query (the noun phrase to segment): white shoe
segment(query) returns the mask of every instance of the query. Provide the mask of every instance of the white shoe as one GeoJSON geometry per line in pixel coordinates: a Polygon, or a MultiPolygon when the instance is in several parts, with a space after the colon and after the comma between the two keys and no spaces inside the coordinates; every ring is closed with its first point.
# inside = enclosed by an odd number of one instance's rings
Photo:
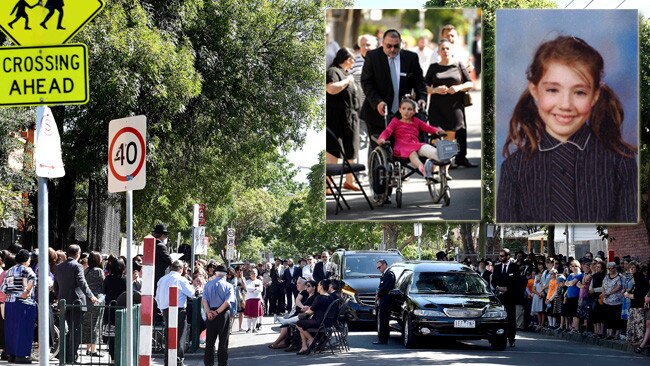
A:
{"type": "Polygon", "coordinates": [[[424,169],[425,173],[425,178],[432,178],[433,163],[434,162],[429,159],[427,159],[425,163],[424,169]]]}

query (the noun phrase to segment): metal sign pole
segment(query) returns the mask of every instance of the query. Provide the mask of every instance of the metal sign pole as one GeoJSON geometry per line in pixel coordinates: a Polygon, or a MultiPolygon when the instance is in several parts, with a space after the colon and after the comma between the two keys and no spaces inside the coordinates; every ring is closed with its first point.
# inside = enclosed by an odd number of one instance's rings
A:
{"type": "Polygon", "coordinates": [[[127,261],[126,265],[127,269],[126,283],[127,281],[126,292],[127,303],[126,320],[126,366],[133,366],[133,317],[132,313],[133,309],[133,270],[132,247],[132,242],[133,230],[132,226],[133,218],[133,190],[126,190],[126,206],[127,250],[127,261]]]}
{"type": "MultiPolygon", "coordinates": [[[[49,249],[48,238],[49,225],[48,208],[48,178],[38,177],[38,246],[39,250],[38,259],[38,284],[46,284],[49,276],[48,247],[49,249]]],[[[41,289],[38,293],[38,319],[39,325],[38,329],[39,355],[40,364],[47,364],[49,359],[49,331],[50,327],[49,322],[49,291],[41,289]]],[[[37,129],[40,129],[40,124],[43,118],[44,112],[44,107],[37,107],[36,123],[37,129]]],[[[37,131],[36,136],[39,136],[37,131]]],[[[44,289],[48,288],[45,285],[44,289]]]]}
{"type": "Polygon", "coordinates": [[[418,236],[418,260],[421,260],[421,236],[418,236]]]}

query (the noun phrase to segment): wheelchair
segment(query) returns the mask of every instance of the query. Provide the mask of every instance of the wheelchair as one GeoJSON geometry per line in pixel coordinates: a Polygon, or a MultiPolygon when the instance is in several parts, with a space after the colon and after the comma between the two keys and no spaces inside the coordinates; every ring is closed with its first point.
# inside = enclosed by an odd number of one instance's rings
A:
{"type": "MultiPolygon", "coordinates": [[[[377,144],[377,136],[370,137],[377,145],[371,152],[368,162],[370,187],[372,191],[372,199],[378,206],[383,206],[391,196],[394,188],[395,192],[395,201],[397,209],[402,207],[402,182],[415,173],[420,174],[419,170],[411,165],[408,158],[401,158],[393,156],[392,141],[387,141],[382,145],[377,144]]],[[[435,137],[431,141],[427,133],[420,133],[420,141],[427,143],[431,142],[437,149],[439,160],[431,160],[434,165],[439,167],[436,173],[438,179],[433,178],[434,174],[429,178],[425,177],[428,190],[434,204],[438,204],[442,202],[444,206],[449,206],[451,201],[451,191],[446,174],[440,172],[445,172],[445,167],[451,163],[451,159],[459,153],[459,144],[444,139],[444,135],[435,137]]],[[[424,121],[428,119],[423,111],[415,116],[424,121]]],[[[388,126],[389,116],[385,114],[385,126],[388,126]]],[[[427,159],[420,156],[420,160],[424,163],[427,159]]]]}

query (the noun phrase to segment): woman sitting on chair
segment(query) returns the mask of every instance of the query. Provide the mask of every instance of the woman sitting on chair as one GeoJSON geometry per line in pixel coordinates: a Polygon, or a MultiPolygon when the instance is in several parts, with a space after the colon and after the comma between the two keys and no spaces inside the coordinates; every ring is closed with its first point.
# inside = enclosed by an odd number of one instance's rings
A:
{"type": "Polygon", "coordinates": [[[309,353],[309,348],[314,339],[314,337],[307,330],[311,328],[318,328],[324,319],[328,308],[334,300],[328,293],[330,281],[328,280],[321,280],[318,284],[317,290],[319,295],[315,297],[313,304],[304,313],[311,316],[311,318],[298,320],[296,327],[300,333],[302,345],[300,351],[296,354],[303,355],[309,353]]]}

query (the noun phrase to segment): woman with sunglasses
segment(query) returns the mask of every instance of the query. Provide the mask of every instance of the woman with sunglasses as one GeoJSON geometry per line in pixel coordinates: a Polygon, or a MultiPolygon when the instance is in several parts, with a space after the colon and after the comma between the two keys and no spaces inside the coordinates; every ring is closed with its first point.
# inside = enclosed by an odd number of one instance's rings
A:
{"type": "Polygon", "coordinates": [[[296,329],[300,332],[301,340],[301,348],[297,354],[301,355],[305,355],[309,353],[309,349],[314,338],[307,330],[311,328],[315,328],[319,326],[324,319],[328,308],[334,300],[329,294],[329,280],[323,280],[318,283],[317,290],[319,295],[315,297],[313,304],[303,313],[312,317],[305,319],[300,319],[296,324],[296,329]]]}
{"type": "MultiPolygon", "coordinates": [[[[298,322],[300,314],[304,314],[307,309],[312,305],[317,294],[316,291],[317,283],[314,281],[306,281],[301,277],[297,282],[300,292],[296,299],[296,305],[289,317],[281,318],[278,320],[282,324],[280,333],[275,341],[267,347],[274,349],[285,348],[290,346],[290,341],[293,328],[293,325],[298,322]]],[[[293,349],[291,350],[295,351],[298,349],[293,349]]]]}
{"type": "Polygon", "coordinates": [[[577,316],[578,298],[579,300],[580,290],[578,283],[583,279],[583,274],[581,271],[581,266],[578,260],[574,260],[570,262],[570,269],[572,273],[569,274],[567,279],[564,284],[566,288],[565,298],[565,303],[562,309],[562,314],[565,319],[565,324],[567,328],[571,327],[570,333],[579,333],[579,319],[577,316]]]}

